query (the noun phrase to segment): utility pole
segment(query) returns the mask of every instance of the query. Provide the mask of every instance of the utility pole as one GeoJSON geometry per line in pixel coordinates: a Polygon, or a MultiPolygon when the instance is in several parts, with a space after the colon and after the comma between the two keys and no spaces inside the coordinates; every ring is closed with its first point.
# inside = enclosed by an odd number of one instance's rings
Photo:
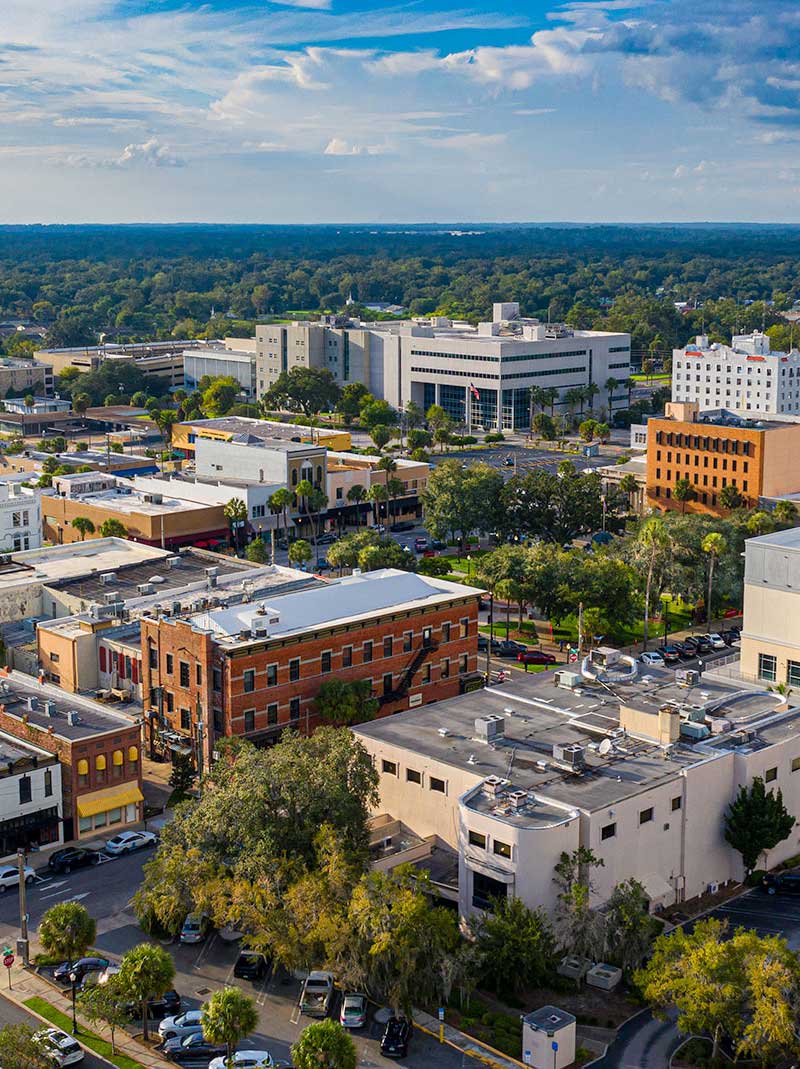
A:
{"type": "Polygon", "coordinates": [[[17,854],[17,859],[19,886],[20,948],[24,966],[27,967],[29,963],[28,918],[26,903],[25,864],[25,853],[21,848],[17,854]]]}
{"type": "Polygon", "coordinates": [[[493,593],[490,593],[489,623],[490,629],[489,640],[487,644],[486,663],[486,669],[487,685],[490,679],[490,660],[493,642],[493,593]]]}
{"type": "Polygon", "coordinates": [[[578,621],[578,654],[581,655],[583,647],[583,601],[579,602],[578,621]]]}

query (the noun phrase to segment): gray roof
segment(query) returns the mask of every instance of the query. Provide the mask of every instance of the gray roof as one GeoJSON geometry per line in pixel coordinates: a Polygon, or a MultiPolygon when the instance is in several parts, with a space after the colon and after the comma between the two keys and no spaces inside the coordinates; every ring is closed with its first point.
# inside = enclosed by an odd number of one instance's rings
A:
{"type": "Polygon", "coordinates": [[[28,723],[48,732],[53,728],[53,734],[71,741],[77,741],[93,736],[122,730],[130,727],[133,721],[114,712],[97,702],[77,694],[71,694],[52,684],[38,682],[36,678],[17,671],[12,671],[0,680],[0,700],[7,714],[20,718],[27,717],[28,723]],[[69,713],[76,713],[77,717],[69,717],[69,713]]]}
{"type": "Polygon", "coordinates": [[[567,1011],[563,1010],[551,1005],[546,1005],[523,1016],[523,1021],[532,1028],[538,1031],[544,1031],[548,1034],[554,1033],[576,1022],[576,1017],[567,1011]]]}

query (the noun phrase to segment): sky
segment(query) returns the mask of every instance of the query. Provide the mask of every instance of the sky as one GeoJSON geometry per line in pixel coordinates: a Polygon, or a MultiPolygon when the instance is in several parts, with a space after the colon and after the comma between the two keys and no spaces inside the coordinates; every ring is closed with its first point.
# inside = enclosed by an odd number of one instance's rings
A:
{"type": "Polygon", "coordinates": [[[195,0],[3,0],[0,27],[0,223],[198,221],[254,223],[524,221],[800,221],[800,4],[795,0],[574,0],[559,4],[530,0],[195,0]]]}

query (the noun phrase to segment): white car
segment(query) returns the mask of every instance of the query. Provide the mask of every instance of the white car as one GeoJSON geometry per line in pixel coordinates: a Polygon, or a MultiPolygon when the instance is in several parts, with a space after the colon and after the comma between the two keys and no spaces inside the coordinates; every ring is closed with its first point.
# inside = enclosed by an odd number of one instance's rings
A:
{"type": "Polygon", "coordinates": [[[147,831],[123,831],[107,841],[103,849],[105,853],[116,856],[142,848],[158,844],[158,838],[155,833],[147,831]]]}
{"type": "Polygon", "coordinates": [[[158,1027],[158,1033],[162,1040],[166,1040],[174,1038],[182,1038],[190,1034],[202,1033],[202,1009],[188,1011],[176,1016],[164,1017],[158,1027]]]}
{"type": "Polygon", "coordinates": [[[722,649],[726,648],[726,644],[720,633],[712,633],[707,636],[707,638],[713,649],[722,649]]]}
{"type": "MultiPolygon", "coordinates": [[[[5,865],[0,868],[0,895],[10,888],[17,887],[19,883],[19,874],[17,865],[5,865]]],[[[35,877],[35,871],[30,867],[25,865],[24,872],[24,877],[26,885],[31,884],[35,877]]]]}
{"type": "Polygon", "coordinates": [[[347,993],[343,999],[339,1019],[342,1026],[348,1028],[361,1028],[366,1024],[368,1000],[366,995],[359,993],[347,993]]]}
{"type": "Polygon", "coordinates": [[[650,652],[644,652],[639,655],[639,661],[645,665],[658,666],[663,666],[665,662],[663,656],[659,653],[655,651],[650,652]]]}
{"type": "MultiPolygon", "coordinates": [[[[233,1062],[234,1069],[271,1069],[276,1065],[271,1054],[265,1050],[241,1050],[234,1053],[233,1062]]],[[[226,1058],[222,1056],[211,1060],[208,1069],[226,1069],[226,1058]]]]}
{"type": "Polygon", "coordinates": [[[73,1037],[55,1028],[48,1028],[35,1033],[34,1038],[45,1050],[48,1055],[52,1057],[57,1066],[64,1067],[81,1062],[84,1058],[85,1052],[73,1037]]]}

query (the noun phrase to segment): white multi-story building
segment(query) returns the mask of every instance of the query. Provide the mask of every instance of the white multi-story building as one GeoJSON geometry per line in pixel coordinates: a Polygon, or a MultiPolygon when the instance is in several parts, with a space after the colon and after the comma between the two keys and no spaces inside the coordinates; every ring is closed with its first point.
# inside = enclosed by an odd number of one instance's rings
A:
{"type": "Polygon", "coordinates": [[[226,339],[225,345],[208,349],[193,349],[185,351],[183,355],[184,388],[188,391],[195,390],[204,376],[218,377],[223,376],[233,377],[240,385],[243,396],[249,401],[255,401],[258,397],[256,382],[256,359],[254,343],[252,350],[231,347],[228,343],[241,343],[241,339],[226,339]]]}
{"type": "Polygon", "coordinates": [[[761,331],[746,335],[733,335],[731,347],[717,343],[710,344],[707,335],[696,336],[695,344],[673,351],[672,401],[696,401],[701,409],[725,409],[743,412],[749,411],[767,414],[800,414],[800,351],[793,349],[788,353],[771,351],[770,338],[761,331]]]}
{"type": "Polygon", "coordinates": [[[10,857],[20,848],[28,851],[33,847],[58,845],[62,842],[63,815],[61,766],[56,756],[28,741],[23,741],[5,732],[0,732],[0,858],[10,857]]]}
{"type": "Polygon", "coordinates": [[[338,383],[363,382],[373,394],[401,410],[411,400],[424,409],[439,403],[456,423],[471,429],[524,429],[530,426],[532,387],[555,388],[554,412],[566,412],[571,405],[566,396],[571,389],[595,384],[598,389],[593,408],[608,411],[627,403],[627,381],[630,371],[630,338],[629,334],[577,330],[521,317],[518,303],[494,304],[492,321],[474,326],[439,317],[398,322],[362,323],[339,317],[325,317],[317,323],[268,324],[256,327],[258,393],[267,390],[283,371],[302,365],[329,369],[338,383]],[[608,390],[611,379],[619,384],[608,390]]]}
{"type": "Polygon", "coordinates": [[[31,476],[23,473],[4,477],[0,484],[0,553],[16,552],[39,549],[42,544],[42,529],[41,490],[22,484],[31,476]]]}

